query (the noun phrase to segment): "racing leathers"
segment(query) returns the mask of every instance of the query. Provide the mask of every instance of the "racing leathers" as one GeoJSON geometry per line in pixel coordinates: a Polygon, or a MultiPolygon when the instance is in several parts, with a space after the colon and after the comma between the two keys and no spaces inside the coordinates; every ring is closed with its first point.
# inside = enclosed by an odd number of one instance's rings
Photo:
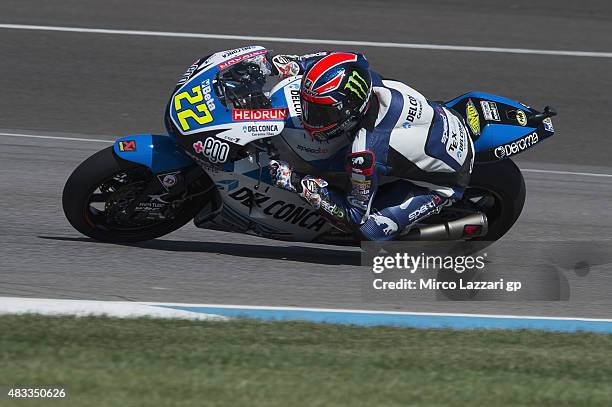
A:
{"type": "MultiPolygon", "coordinates": [[[[351,189],[346,192],[330,188],[328,182],[322,178],[294,173],[289,164],[279,161],[271,162],[271,174],[276,185],[298,193],[337,227],[349,231],[357,231],[367,240],[392,240],[409,230],[410,226],[439,211],[461,197],[469,181],[473,163],[473,146],[469,132],[463,118],[456,112],[440,103],[428,101],[422,94],[401,82],[385,79],[372,71],[372,93],[369,106],[358,127],[351,131],[352,144],[350,153],[346,157],[346,170],[350,173],[351,189]]],[[[300,74],[325,53],[303,57],[289,56],[276,56],[272,58],[275,73],[285,76],[300,74]]]]}

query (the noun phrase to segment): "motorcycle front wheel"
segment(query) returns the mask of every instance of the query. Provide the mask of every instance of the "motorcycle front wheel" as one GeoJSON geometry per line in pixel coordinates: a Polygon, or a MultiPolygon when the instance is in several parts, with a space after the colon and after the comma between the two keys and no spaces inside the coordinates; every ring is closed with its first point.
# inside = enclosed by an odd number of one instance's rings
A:
{"type": "Polygon", "coordinates": [[[147,167],[121,159],[114,154],[113,148],[109,147],[91,156],[77,167],[66,182],[62,197],[63,210],[70,224],[78,231],[87,236],[99,241],[120,243],[145,241],[165,235],[178,229],[191,220],[210,197],[212,184],[209,178],[205,175],[188,185],[186,191],[179,197],[169,195],[158,179],[147,167]]]}

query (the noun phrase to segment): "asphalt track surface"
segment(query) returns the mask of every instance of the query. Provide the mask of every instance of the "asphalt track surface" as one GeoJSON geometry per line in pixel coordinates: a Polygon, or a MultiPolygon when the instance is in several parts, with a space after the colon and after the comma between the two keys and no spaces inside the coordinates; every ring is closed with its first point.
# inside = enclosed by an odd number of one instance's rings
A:
{"type": "MultiPolygon", "coordinates": [[[[245,41],[174,38],[0,29],[0,132],[86,139],[82,141],[0,135],[0,296],[317,307],[611,318],[612,312],[610,260],[596,262],[587,275],[563,271],[572,289],[564,301],[446,301],[430,295],[405,298],[399,302],[363,297],[359,250],[327,246],[279,242],[248,236],[201,230],[190,225],[161,239],[136,245],[99,244],[80,235],[67,224],[61,209],[61,192],[64,182],[78,163],[107,144],[94,139],[109,140],[128,133],[162,131],[161,113],[177,79],[195,58],[215,51],[245,45],[245,41]]],[[[58,2],[4,0],[0,4],[0,23],[349,40],[612,52],[612,4],[606,1],[471,2],[441,1],[423,3],[354,1],[322,2],[241,1],[191,4],[185,1],[68,1],[58,2]]],[[[525,172],[528,191],[524,213],[505,240],[582,241],[582,247],[610,248],[612,181],[609,113],[612,109],[612,58],[352,47],[367,54],[372,65],[385,75],[406,81],[433,100],[449,99],[468,90],[487,91],[523,101],[535,107],[553,104],[561,114],[555,122],[557,135],[516,159],[525,172]]],[[[263,42],[277,52],[304,53],[327,47],[263,42]]],[[[591,260],[576,249],[575,262],[591,260]]]]}

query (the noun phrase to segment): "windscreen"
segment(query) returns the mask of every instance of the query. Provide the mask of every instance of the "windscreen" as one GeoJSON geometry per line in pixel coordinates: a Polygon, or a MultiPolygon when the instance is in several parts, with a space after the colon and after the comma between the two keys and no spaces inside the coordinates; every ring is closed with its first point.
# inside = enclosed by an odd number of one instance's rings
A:
{"type": "Polygon", "coordinates": [[[226,68],[219,71],[214,82],[216,95],[226,108],[230,109],[234,108],[239,109],[259,109],[271,107],[271,102],[265,94],[264,89],[267,79],[271,73],[270,66],[264,53],[244,59],[232,64],[226,68]]]}

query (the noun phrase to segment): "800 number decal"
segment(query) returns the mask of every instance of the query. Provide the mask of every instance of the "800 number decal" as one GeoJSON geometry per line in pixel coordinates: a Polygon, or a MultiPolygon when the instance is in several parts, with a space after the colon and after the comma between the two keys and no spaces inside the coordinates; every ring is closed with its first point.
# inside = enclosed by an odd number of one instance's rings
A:
{"type": "Polygon", "coordinates": [[[211,163],[223,163],[227,161],[228,156],[230,148],[228,144],[216,139],[212,137],[208,137],[204,142],[198,141],[192,145],[196,152],[201,154],[208,158],[211,163]]]}

